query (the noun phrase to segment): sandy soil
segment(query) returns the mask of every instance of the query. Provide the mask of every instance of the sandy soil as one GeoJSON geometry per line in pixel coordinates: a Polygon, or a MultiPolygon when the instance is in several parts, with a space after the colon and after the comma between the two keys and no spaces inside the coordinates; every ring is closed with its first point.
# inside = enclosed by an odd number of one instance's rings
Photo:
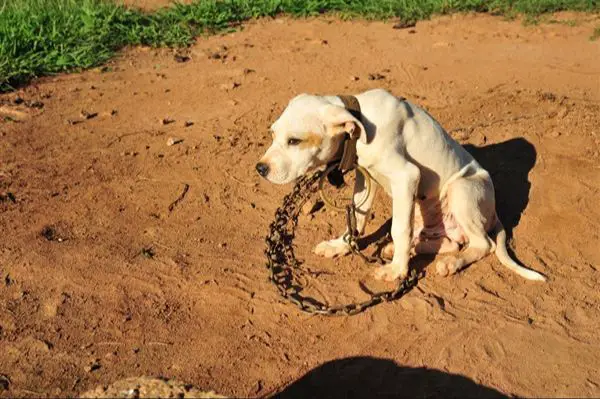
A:
{"type": "MultiPolygon", "coordinates": [[[[177,62],[172,51],[140,48],[127,50],[108,68],[42,79],[0,100],[0,227],[0,396],[70,396],[125,378],[147,375],[174,378],[227,396],[263,396],[302,378],[286,391],[293,397],[389,394],[427,397],[442,394],[549,396],[600,396],[600,295],[598,291],[600,260],[600,42],[588,40],[598,16],[558,15],[580,23],[527,26],[497,17],[465,15],[420,22],[414,29],[394,30],[391,23],[280,19],[248,23],[241,32],[201,39],[189,50],[187,62],[177,62]],[[263,240],[274,212],[290,186],[273,186],[259,179],[253,166],[269,144],[268,127],[291,98],[300,92],[353,93],[381,86],[423,105],[490,170],[495,181],[500,215],[513,234],[512,248],[521,262],[548,275],[548,284],[530,283],[507,271],[492,255],[450,279],[436,276],[431,259],[414,261],[426,267],[427,275],[407,297],[350,318],[310,317],[279,298],[264,269],[263,240]],[[190,188],[183,200],[168,210],[187,184],[190,188]],[[168,138],[184,139],[169,147],[168,138]],[[151,258],[141,253],[144,248],[155,255],[151,258]]],[[[357,259],[322,260],[310,254],[312,246],[342,230],[343,217],[324,210],[301,220],[296,251],[312,270],[326,273],[306,274],[307,293],[334,303],[364,297],[356,282],[370,270],[357,259]]],[[[375,232],[390,217],[389,200],[380,194],[368,232],[375,232]]]]}

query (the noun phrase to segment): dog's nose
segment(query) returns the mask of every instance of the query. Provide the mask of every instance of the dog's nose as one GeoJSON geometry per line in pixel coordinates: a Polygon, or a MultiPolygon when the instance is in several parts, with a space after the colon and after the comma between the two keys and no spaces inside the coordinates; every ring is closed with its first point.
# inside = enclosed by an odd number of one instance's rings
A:
{"type": "Polygon", "coordinates": [[[265,163],[260,162],[256,164],[256,169],[259,174],[263,177],[265,177],[268,175],[269,171],[269,165],[265,163]]]}

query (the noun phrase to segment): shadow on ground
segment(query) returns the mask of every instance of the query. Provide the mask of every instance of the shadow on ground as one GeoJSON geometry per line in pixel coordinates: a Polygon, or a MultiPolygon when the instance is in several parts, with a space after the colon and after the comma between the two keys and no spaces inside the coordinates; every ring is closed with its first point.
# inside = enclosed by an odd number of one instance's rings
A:
{"type": "Polygon", "coordinates": [[[528,204],[531,185],[529,181],[529,174],[536,162],[537,153],[533,144],[523,138],[516,138],[503,142],[479,147],[468,144],[463,147],[490,173],[496,192],[496,206],[498,214],[507,232],[508,236],[512,238],[512,231],[518,224],[522,215],[528,204]]]}
{"type": "Polygon", "coordinates": [[[272,397],[284,399],[305,398],[446,398],[506,398],[507,396],[492,388],[480,385],[468,378],[462,376],[425,368],[413,368],[401,366],[392,360],[369,357],[352,357],[328,362],[312,370],[298,380],[294,382],[272,397]]]}

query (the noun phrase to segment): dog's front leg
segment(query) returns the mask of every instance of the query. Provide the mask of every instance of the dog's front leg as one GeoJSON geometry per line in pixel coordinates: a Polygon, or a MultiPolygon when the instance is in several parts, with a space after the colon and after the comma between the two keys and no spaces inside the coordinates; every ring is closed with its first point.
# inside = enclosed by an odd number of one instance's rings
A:
{"type": "MultiPolygon", "coordinates": [[[[357,206],[355,212],[357,230],[359,235],[363,234],[367,219],[375,197],[376,191],[376,185],[371,182],[369,192],[363,174],[356,172],[356,180],[354,188],[353,201],[357,206]]],[[[349,254],[350,247],[343,237],[348,233],[347,227],[345,231],[339,238],[322,242],[315,247],[314,252],[318,255],[330,258],[337,256],[349,254]]]]}
{"type": "Polygon", "coordinates": [[[393,206],[392,223],[391,233],[394,244],[394,255],[391,263],[376,269],[374,273],[374,277],[379,280],[392,281],[400,277],[403,279],[408,276],[412,233],[414,220],[414,213],[415,199],[420,177],[420,171],[416,166],[408,162],[403,162],[403,164],[395,165],[396,171],[387,174],[390,181],[393,206]]]}

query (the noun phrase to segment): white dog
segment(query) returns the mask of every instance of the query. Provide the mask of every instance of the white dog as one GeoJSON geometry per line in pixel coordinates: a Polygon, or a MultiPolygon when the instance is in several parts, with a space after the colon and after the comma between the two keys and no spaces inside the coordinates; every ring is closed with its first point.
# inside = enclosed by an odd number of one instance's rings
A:
{"type": "MultiPolygon", "coordinates": [[[[545,276],[520,266],[509,257],[506,248],[506,233],[496,213],[494,188],[490,176],[465,149],[452,139],[440,125],[423,109],[382,89],[368,91],[355,96],[361,109],[356,118],[338,96],[318,96],[303,94],[292,99],[278,120],[272,125],[273,143],[256,166],[258,173],[273,183],[284,184],[291,182],[310,171],[340,158],[347,134],[361,133],[356,148],[358,162],[391,197],[393,202],[393,212],[391,232],[392,240],[393,255],[391,263],[375,270],[375,277],[389,281],[408,277],[410,253],[455,253],[438,261],[436,268],[440,275],[451,275],[494,251],[502,264],[526,279],[545,281],[545,276]],[[488,231],[496,238],[496,244],[488,235],[488,231]]],[[[375,196],[375,186],[367,193],[364,179],[358,173],[354,191],[354,200],[361,203],[356,210],[357,227],[359,234],[363,233],[367,217],[375,196]]],[[[328,258],[349,253],[351,248],[342,237],[320,243],[314,252],[328,258]]]]}

